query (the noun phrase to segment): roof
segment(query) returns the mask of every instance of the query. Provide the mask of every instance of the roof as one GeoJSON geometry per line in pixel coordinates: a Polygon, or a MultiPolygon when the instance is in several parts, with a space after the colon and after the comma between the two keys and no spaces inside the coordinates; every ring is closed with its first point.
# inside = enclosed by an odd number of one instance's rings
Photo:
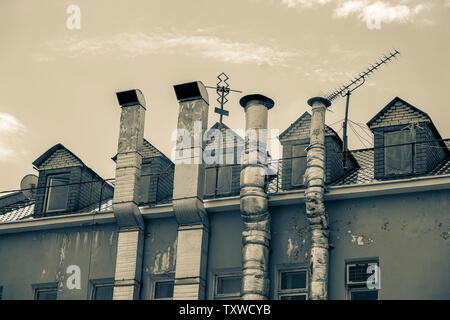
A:
{"type": "MultiPolygon", "coordinates": [[[[307,135],[309,138],[310,132],[310,127],[311,117],[312,117],[310,113],[306,111],[295,121],[285,130],[279,135],[279,140],[282,141],[288,140],[291,137],[299,136],[303,136],[307,135]]],[[[325,135],[335,135],[339,137],[335,131],[329,126],[325,125],[325,135]]]]}
{"type": "MultiPolygon", "coordinates": [[[[215,136],[211,134],[213,134],[213,130],[220,130],[223,139],[227,137],[226,134],[227,132],[232,134],[231,135],[234,137],[236,137],[237,143],[244,143],[244,139],[238,134],[233,130],[223,123],[216,122],[207,132],[206,135],[208,138],[206,145],[208,146],[215,142],[215,136]]],[[[225,145],[231,141],[225,140],[226,144],[225,145]]]]}
{"type": "MultiPolygon", "coordinates": [[[[0,209],[0,223],[22,220],[31,219],[35,219],[33,215],[34,211],[35,201],[31,199],[31,201],[16,204],[16,208],[5,212],[0,209]]],[[[99,212],[103,212],[111,210],[113,203],[113,198],[102,201],[99,211],[99,207],[98,203],[94,204],[82,209],[73,213],[84,213],[99,212]]]]}
{"type": "MultiPolygon", "coordinates": [[[[160,151],[153,145],[147,140],[144,137],[143,142],[143,146],[141,152],[141,153],[143,159],[148,158],[161,157],[170,161],[172,161],[160,151]]],[[[118,160],[117,159],[117,153],[112,159],[114,161],[118,160]]]]}
{"type": "Polygon", "coordinates": [[[48,160],[50,160],[51,156],[56,152],[60,150],[66,153],[69,158],[75,162],[77,162],[77,165],[84,166],[85,166],[81,159],[79,158],[73,153],[65,147],[60,143],[57,144],[50,148],[39,157],[32,163],[34,167],[38,168],[38,169],[48,160]]]}
{"type": "Polygon", "coordinates": [[[380,111],[370,120],[367,122],[367,126],[370,128],[380,123],[384,120],[390,119],[388,118],[395,113],[395,108],[401,108],[405,114],[402,118],[408,121],[416,120],[417,121],[427,122],[431,122],[431,119],[428,114],[417,108],[413,106],[399,97],[396,97],[391,101],[380,111]]]}
{"type": "MultiPolygon", "coordinates": [[[[338,185],[361,184],[367,184],[379,181],[385,181],[390,179],[375,179],[374,174],[374,149],[372,148],[370,149],[364,149],[351,151],[351,154],[355,157],[358,162],[360,167],[352,170],[346,174],[342,182],[342,178],[337,180],[330,184],[335,186],[338,185]]],[[[436,165],[433,169],[426,173],[418,175],[414,175],[414,177],[425,176],[434,176],[439,175],[450,174],[450,157],[447,156],[436,165]]],[[[394,177],[393,179],[407,179],[411,177],[394,177]]],[[[450,141],[447,141],[447,144],[450,145],[450,141]]]]}
{"type": "Polygon", "coordinates": [[[443,148],[446,154],[450,156],[450,153],[437,129],[428,114],[410,104],[404,100],[398,97],[396,97],[391,101],[379,112],[370,120],[366,124],[371,130],[375,128],[419,122],[425,122],[428,126],[439,143],[443,148]]]}

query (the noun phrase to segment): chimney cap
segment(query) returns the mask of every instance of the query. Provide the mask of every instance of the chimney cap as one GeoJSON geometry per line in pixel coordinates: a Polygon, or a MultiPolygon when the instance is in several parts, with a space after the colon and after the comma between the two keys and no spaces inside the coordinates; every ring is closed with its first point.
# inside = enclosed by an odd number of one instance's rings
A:
{"type": "Polygon", "coordinates": [[[330,105],[331,107],[331,101],[325,98],[321,97],[313,97],[307,100],[308,105],[312,107],[315,102],[319,102],[323,103],[326,107],[327,109],[330,105]]]}
{"type": "Polygon", "coordinates": [[[261,104],[265,106],[268,110],[272,108],[274,105],[275,104],[273,100],[263,95],[259,94],[252,94],[242,97],[239,102],[241,106],[245,108],[250,101],[255,100],[259,102],[261,104]]]}
{"type": "Polygon", "coordinates": [[[118,92],[115,92],[119,103],[122,107],[127,106],[136,105],[140,105],[145,108],[146,104],[144,96],[140,90],[138,89],[134,89],[130,90],[118,92]]]}
{"type": "Polygon", "coordinates": [[[207,92],[205,87],[201,81],[190,82],[176,85],[174,85],[174,89],[176,96],[177,100],[180,102],[195,100],[202,99],[209,104],[209,100],[207,92]]]}

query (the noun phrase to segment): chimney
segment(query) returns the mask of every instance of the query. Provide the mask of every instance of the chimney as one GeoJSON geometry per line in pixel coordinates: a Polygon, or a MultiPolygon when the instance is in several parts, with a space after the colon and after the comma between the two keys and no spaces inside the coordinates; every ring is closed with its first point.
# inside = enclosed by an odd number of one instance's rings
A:
{"type": "Polygon", "coordinates": [[[118,101],[122,108],[121,113],[116,169],[115,186],[113,204],[114,214],[119,228],[116,260],[115,283],[113,300],[134,300],[139,299],[143,249],[144,222],[138,204],[142,157],[140,153],[143,145],[143,140],[145,116],[145,100],[141,90],[135,89],[116,93],[118,101]]]}
{"type": "Polygon", "coordinates": [[[197,81],[173,86],[179,105],[179,113],[177,129],[178,137],[176,149],[173,200],[173,207],[178,226],[177,250],[174,292],[174,299],[200,300],[205,298],[205,292],[207,257],[208,242],[209,234],[207,214],[203,204],[203,197],[205,169],[202,158],[204,146],[203,135],[207,128],[209,103],[207,91],[202,83],[197,81]]]}
{"type": "Polygon", "coordinates": [[[242,257],[243,261],[243,272],[241,294],[242,300],[259,300],[268,299],[270,283],[269,276],[269,248],[271,236],[270,225],[270,214],[268,210],[268,201],[265,189],[265,175],[267,167],[266,159],[268,110],[274,106],[274,101],[260,94],[254,94],[241,97],[240,104],[245,109],[246,125],[246,138],[244,158],[241,171],[240,194],[240,204],[241,216],[244,226],[242,235],[243,247],[242,257]]]}
{"type": "Polygon", "coordinates": [[[330,101],[321,97],[315,97],[308,100],[308,104],[312,107],[312,114],[310,132],[310,144],[307,150],[307,165],[304,177],[304,183],[306,187],[305,195],[306,213],[311,232],[310,265],[310,274],[309,299],[316,300],[326,300],[328,297],[328,270],[329,250],[328,237],[329,233],[328,226],[328,218],[324,204],[324,183],[326,178],[325,167],[325,144],[324,146],[325,116],[326,108],[332,105],[330,101]]]}

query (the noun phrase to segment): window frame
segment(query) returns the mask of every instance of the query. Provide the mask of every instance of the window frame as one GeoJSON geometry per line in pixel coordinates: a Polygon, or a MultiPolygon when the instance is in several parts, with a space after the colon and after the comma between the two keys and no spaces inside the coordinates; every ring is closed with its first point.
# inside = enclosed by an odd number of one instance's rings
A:
{"type": "Polygon", "coordinates": [[[211,274],[212,283],[210,293],[210,300],[241,300],[242,282],[242,268],[227,268],[225,269],[218,269],[214,270],[211,274]],[[222,294],[218,293],[218,286],[219,282],[218,279],[221,278],[234,278],[239,277],[241,280],[241,287],[239,293],[226,294],[222,294]]]}
{"type": "MultiPolygon", "coordinates": [[[[358,301],[352,299],[352,293],[355,292],[367,292],[376,291],[377,295],[377,300],[380,300],[380,290],[377,289],[373,290],[366,287],[356,286],[354,286],[347,289],[348,293],[348,295],[347,299],[353,301],[358,301]]],[[[367,300],[365,301],[370,301],[368,300],[367,300]]]]}
{"type": "Polygon", "coordinates": [[[46,188],[45,192],[44,213],[64,212],[68,210],[69,192],[69,187],[67,184],[67,191],[65,209],[57,209],[49,210],[49,205],[50,201],[49,201],[51,194],[52,186],[50,186],[51,180],[52,179],[58,176],[61,176],[66,175],[68,178],[70,184],[70,172],[59,172],[61,173],[56,173],[50,174],[46,176],[46,188]]]}
{"type": "MultiPolygon", "coordinates": [[[[369,289],[366,284],[349,284],[348,281],[349,277],[348,272],[348,266],[356,264],[363,264],[372,265],[374,264],[380,267],[380,262],[378,257],[371,257],[367,258],[354,258],[345,260],[345,300],[352,300],[352,295],[351,297],[352,292],[359,291],[377,291],[377,300],[381,300],[381,289],[369,289]]],[[[367,277],[371,276],[367,273],[367,277]]]]}
{"type": "Polygon", "coordinates": [[[404,142],[399,144],[409,143],[401,146],[396,147],[401,147],[406,146],[410,147],[410,151],[411,155],[410,159],[411,165],[411,170],[403,172],[393,172],[389,172],[388,167],[388,162],[390,159],[387,152],[389,148],[396,148],[394,147],[390,147],[387,143],[387,136],[400,133],[404,134],[410,132],[408,127],[403,127],[398,129],[386,131],[383,132],[383,136],[384,164],[384,177],[391,177],[406,176],[414,174],[415,170],[415,158],[417,143],[413,140],[411,136],[409,138],[409,142],[404,142]]]}
{"type": "Polygon", "coordinates": [[[90,287],[91,285],[90,292],[90,300],[96,300],[98,299],[95,299],[96,289],[99,287],[113,287],[113,295],[114,297],[114,292],[115,282],[113,278],[104,278],[102,279],[91,279],[90,282],[90,287]]]}
{"type": "Polygon", "coordinates": [[[281,300],[281,297],[288,296],[305,296],[305,300],[309,300],[309,277],[310,277],[307,266],[304,264],[281,264],[276,266],[276,274],[274,286],[274,300],[281,300]],[[305,280],[305,288],[285,289],[281,289],[282,281],[282,273],[291,273],[293,272],[305,272],[306,279],[305,280]]]}
{"type": "Polygon", "coordinates": [[[303,180],[303,178],[306,172],[307,167],[306,158],[306,154],[307,152],[305,151],[304,160],[305,158],[305,171],[302,175],[301,183],[297,184],[294,184],[294,161],[296,160],[303,159],[301,158],[295,158],[294,153],[294,148],[297,147],[304,147],[305,150],[309,145],[309,143],[296,143],[291,145],[291,166],[290,183],[292,187],[300,187],[305,186],[303,180]]]}
{"type": "Polygon", "coordinates": [[[151,292],[150,299],[153,300],[173,300],[173,298],[175,290],[175,282],[174,275],[172,272],[171,274],[157,275],[152,275],[151,282],[151,292]],[[172,282],[174,286],[174,288],[173,293],[171,298],[157,298],[155,297],[156,291],[156,287],[157,283],[161,283],[163,282],[172,282]]]}
{"type": "Polygon", "coordinates": [[[54,300],[58,300],[58,283],[56,282],[52,282],[50,283],[33,284],[32,286],[33,294],[33,300],[37,300],[39,292],[50,292],[55,291],[56,293],[56,299],[54,300]]]}

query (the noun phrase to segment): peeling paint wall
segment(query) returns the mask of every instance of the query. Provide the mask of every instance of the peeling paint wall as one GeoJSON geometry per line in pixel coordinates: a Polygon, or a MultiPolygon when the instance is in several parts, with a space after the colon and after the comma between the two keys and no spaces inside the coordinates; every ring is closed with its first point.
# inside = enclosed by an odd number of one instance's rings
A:
{"type": "Polygon", "coordinates": [[[305,205],[292,205],[290,206],[270,207],[272,223],[271,222],[272,233],[270,263],[270,274],[271,282],[270,299],[274,299],[275,287],[275,281],[274,280],[277,275],[278,269],[281,265],[292,264],[307,267],[308,257],[310,242],[309,227],[306,218],[305,205]]]}
{"type": "Polygon", "coordinates": [[[449,237],[450,225],[450,190],[376,197],[327,202],[326,206],[330,220],[330,243],[333,247],[330,251],[329,299],[345,299],[345,259],[379,257],[381,273],[381,284],[380,299],[450,299],[450,278],[448,274],[450,267],[450,241],[449,237]]]}
{"type": "Polygon", "coordinates": [[[162,276],[175,273],[176,256],[177,246],[177,230],[178,226],[175,218],[166,218],[162,219],[157,219],[146,221],[146,229],[144,247],[144,254],[142,280],[141,299],[151,299],[152,281],[160,276],[162,276]]]}
{"type": "Polygon", "coordinates": [[[91,293],[90,279],[114,278],[114,274],[117,238],[116,226],[110,225],[86,227],[0,235],[0,283],[3,287],[3,299],[34,299],[32,285],[37,284],[58,282],[58,299],[88,299],[91,293]],[[76,265],[80,267],[81,275],[81,288],[69,290],[66,285],[67,279],[71,274],[66,273],[69,265],[76,265]]]}

